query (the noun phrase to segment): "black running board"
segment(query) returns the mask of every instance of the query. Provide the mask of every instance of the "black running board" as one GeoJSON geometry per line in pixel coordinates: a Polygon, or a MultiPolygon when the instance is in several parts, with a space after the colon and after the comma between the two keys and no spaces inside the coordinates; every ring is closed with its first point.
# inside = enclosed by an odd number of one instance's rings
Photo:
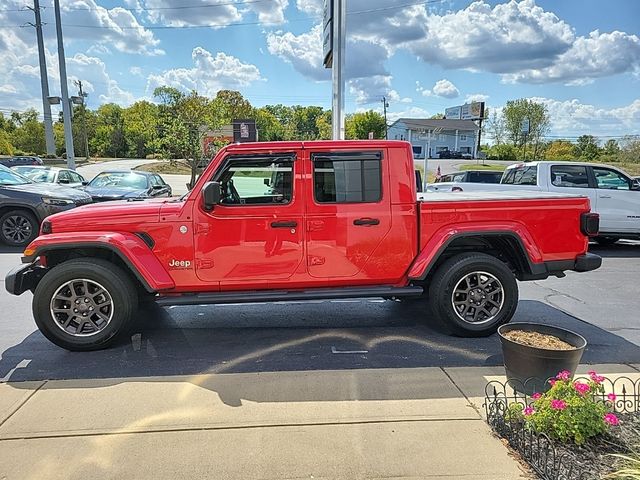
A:
{"type": "Polygon", "coordinates": [[[211,293],[201,293],[157,296],[156,303],[161,306],[188,305],[213,304],[245,303],[314,300],[357,298],[376,297],[393,298],[397,297],[418,296],[423,295],[423,288],[418,286],[396,287],[377,286],[371,287],[321,288],[304,290],[250,291],[242,291],[211,293]]]}

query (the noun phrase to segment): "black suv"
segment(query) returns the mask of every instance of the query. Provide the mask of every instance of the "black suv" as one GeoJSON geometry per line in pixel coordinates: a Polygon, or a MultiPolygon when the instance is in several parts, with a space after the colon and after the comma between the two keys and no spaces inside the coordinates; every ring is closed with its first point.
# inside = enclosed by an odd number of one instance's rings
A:
{"type": "Polygon", "coordinates": [[[91,196],[84,192],[72,188],[33,182],[27,178],[5,167],[0,165],[0,240],[9,246],[24,246],[31,242],[39,233],[39,226],[44,218],[52,214],[92,202],[91,196]]]}
{"type": "Polygon", "coordinates": [[[37,165],[39,166],[44,165],[42,159],[36,156],[15,156],[17,157],[5,158],[0,158],[0,164],[9,167],[27,165],[37,165]]]}

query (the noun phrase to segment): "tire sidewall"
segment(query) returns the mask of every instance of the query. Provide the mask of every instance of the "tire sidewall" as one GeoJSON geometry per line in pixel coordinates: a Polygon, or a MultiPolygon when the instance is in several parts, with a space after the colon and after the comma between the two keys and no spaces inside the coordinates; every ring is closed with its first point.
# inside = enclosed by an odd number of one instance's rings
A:
{"type": "Polygon", "coordinates": [[[39,224],[33,213],[20,209],[11,210],[0,217],[0,238],[6,245],[18,247],[26,246],[27,245],[38,236],[39,230],[39,224]],[[32,227],[30,236],[23,242],[16,242],[5,236],[3,227],[5,220],[12,216],[20,216],[28,220],[32,227]]]}
{"type": "Polygon", "coordinates": [[[35,290],[33,300],[33,314],[37,325],[41,332],[50,340],[57,345],[70,350],[94,350],[106,347],[127,325],[134,307],[131,295],[127,288],[127,282],[122,278],[127,275],[115,266],[113,271],[108,270],[102,265],[74,262],[68,262],[55,267],[42,278],[35,290]],[[66,333],[56,325],[50,311],[50,301],[55,292],[64,284],[72,280],[82,278],[93,280],[105,288],[111,297],[114,307],[113,316],[108,326],[94,335],[83,337],[75,337],[66,333]]]}
{"type": "Polygon", "coordinates": [[[499,326],[507,322],[512,318],[518,303],[518,289],[515,277],[506,265],[499,260],[487,255],[477,255],[458,262],[454,261],[456,257],[450,260],[450,265],[442,264],[445,270],[437,284],[438,291],[430,292],[434,297],[434,308],[441,319],[454,333],[462,335],[475,336],[489,335],[495,332],[499,326]],[[452,296],[454,288],[463,277],[474,272],[487,272],[496,277],[502,285],[504,302],[500,312],[491,322],[479,324],[468,323],[459,318],[452,305],[452,296]]]}

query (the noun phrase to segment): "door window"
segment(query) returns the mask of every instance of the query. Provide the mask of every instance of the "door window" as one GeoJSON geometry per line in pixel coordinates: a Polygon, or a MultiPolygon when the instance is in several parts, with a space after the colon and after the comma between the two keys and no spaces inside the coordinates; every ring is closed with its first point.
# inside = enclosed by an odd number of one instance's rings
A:
{"type": "Polygon", "coordinates": [[[381,153],[377,152],[371,153],[366,152],[362,153],[356,152],[352,153],[312,154],[314,186],[314,199],[319,203],[372,203],[379,202],[382,198],[381,175],[381,153]]]}
{"type": "Polygon", "coordinates": [[[557,187],[582,188],[589,188],[589,184],[586,166],[572,165],[555,165],[551,167],[551,176],[552,184],[557,187]]]}
{"type": "Polygon", "coordinates": [[[630,182],[627,177],[617,171],[601,167],[593,167],[593,172],[596,178],[597,188],[601,189],[624,190],[630,190],[630,182]]]}
{"type": "Polygon", "coordinates": [[[291,202],[293,194],[293,172],[294,156],[290,155],[285,157],[230,157],[215,179],[221,183],[222,191],[222,198],[221,203],[226,206],[250,204],[255,205],[286,204],[291,202]]]}
{"type": "Polygon", "coordinates": [[[508,171],[505,175],[502,181],[503,184],[526,185],[537,185],[537,166],[529,166],[527,167],[516,167],[508,171]]]}
{"type": "Polygon", "coordinates": [[[69,172],[70,177],[71,175],[72,183],[80,183],[84,181],[84,179],[82,176],[75,172],[69,172]]]}
{"type": "Polygon", "coordinates": [[[64,170],[60,170],[58,174],[58,183],[71,183],[71,178],[68,172],[64,170]]]}

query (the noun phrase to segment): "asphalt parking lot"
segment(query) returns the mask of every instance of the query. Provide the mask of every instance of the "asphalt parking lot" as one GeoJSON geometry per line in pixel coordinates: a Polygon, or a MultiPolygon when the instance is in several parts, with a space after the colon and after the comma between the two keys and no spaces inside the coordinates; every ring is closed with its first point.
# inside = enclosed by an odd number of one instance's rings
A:
{"type": "MultiPolygon", "coordinates": [[[[30,312],[31,294],[26,293],[19,297],[9,295],[3,288],[0,292],[0,379],[6,381],[154,376],[208,373],[223,373],[445,366],[499,366],[502,361],[498,338],[468,339],[451,337],[420,321],[423,313],[419,306],[372,299],[348,301],[288,302],[269,304],[152,308],[140,311],[132,335],[114,348],[100,352],[71,353],[52,345],[37,330],[30,312]]],[[[591,249],[604,257],[603,268],[583,275],[571,273],[565,278],[521,284],[521,300],[514,321],[536,321],[563,326],[583,334],[590,343],[582,363],[640,363],[640,299],[638,295],[640,264],[640,242],[626,242],[612,247],[591,249]]],[[[19,252],[3,249],[0,254],[0,271],[2,275],[19,262],[19,252]]]]}

